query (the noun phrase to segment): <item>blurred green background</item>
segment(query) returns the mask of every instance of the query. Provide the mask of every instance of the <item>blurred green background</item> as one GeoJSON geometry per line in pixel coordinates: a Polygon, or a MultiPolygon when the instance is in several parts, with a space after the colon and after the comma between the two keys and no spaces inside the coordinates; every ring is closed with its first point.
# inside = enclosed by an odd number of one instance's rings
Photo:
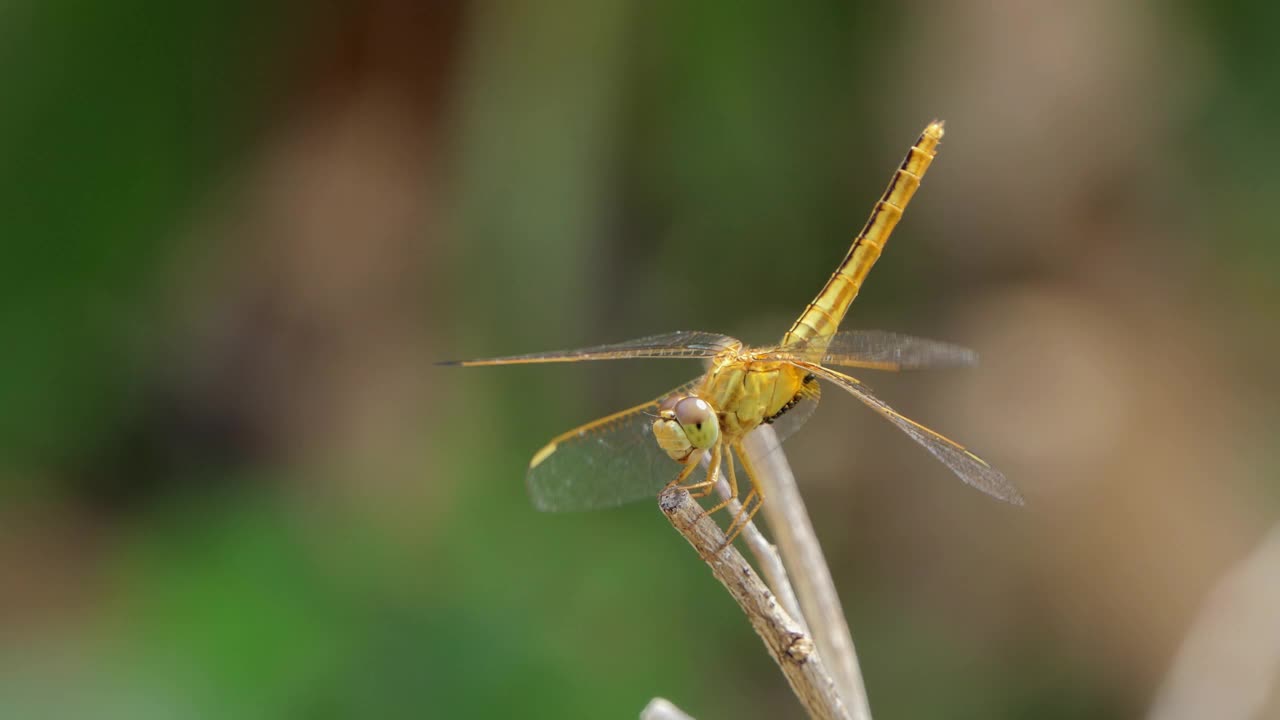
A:
{"type": "Polygon", "coordinates": [[[868,379],[896,407],[976,447],[1025,491],[1029,507],[1013,510],[968,489],[890,426],[834,391],[789,449],[841,590],[877,717],[1122,718],[1144,715],[1205,593],[1280,515],[1276,352],[1280,301],[1275,118],[1280,109],[1279,5],[1263,2],[1070,3],[466,2],[51,2],[0,6],[0,636],[0,716],[125,718],[632,717],[656,694],[700,717],[799,717],[800,709],[743,617],[650,504],[579,516],[534,513],[521,482],[530,453],[562,429],[656,395],[697,372],[681,362],[461,370],[434,361],[593,344],[677,329],[721,330],[758,343],[774,341],[825,280],[923,123],[942,116],[949,132],[936,164],[850,315],[847,326],[907,331],[972,346],[984,355],[978,369],[868,379]]]}

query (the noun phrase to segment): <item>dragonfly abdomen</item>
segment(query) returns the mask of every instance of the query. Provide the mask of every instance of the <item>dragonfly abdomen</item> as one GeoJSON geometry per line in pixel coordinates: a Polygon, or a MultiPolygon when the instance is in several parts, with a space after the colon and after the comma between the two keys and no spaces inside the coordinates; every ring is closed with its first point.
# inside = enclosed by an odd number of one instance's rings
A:
{"type": "Polygon", "coordinates": [[[782,345],[809,343],[833,336],[864,281],[917,189],[924,174],[931,164],[943,134],[942,122],[935,121],[928,126],[910,149],[861,231],[853,242],[845,257],[824,287],[783,337],[782,345]]]}

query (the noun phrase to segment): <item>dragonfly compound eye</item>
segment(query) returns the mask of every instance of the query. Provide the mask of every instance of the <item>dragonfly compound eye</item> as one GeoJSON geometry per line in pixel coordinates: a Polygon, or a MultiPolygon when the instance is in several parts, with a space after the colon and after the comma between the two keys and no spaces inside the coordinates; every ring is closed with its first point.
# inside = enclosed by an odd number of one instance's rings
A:
{"type": "Polygon", "coordinates": [[[693,447],[706,450],[712,447],[718,439],[719,433],[718,418],[712,406],[703,399],[695,397],[686,397],[675,404],[673,411],[675,416],[689,442],[693,447]]]}

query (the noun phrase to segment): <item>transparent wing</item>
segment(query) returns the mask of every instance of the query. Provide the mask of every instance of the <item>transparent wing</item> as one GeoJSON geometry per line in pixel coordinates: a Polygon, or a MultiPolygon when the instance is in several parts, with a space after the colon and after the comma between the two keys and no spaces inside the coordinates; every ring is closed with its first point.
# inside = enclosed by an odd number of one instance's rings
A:
{"type": "Polygon", "coordinates": [[[887,419],[925,448],[966,483],[998,499],[1018,505],[1025,503],[1017,488],[997,470],[959,444],[902,415],[873,395],[869,389],[855,379],[833,370],[809,362],[796,362],[797,366],[805,368],[816,375],[841,387],[887,419]]]}
{"type": "Polygon", "coordinates": [[[976,352],[958,345],[897,333],[874,330],[852,330],[838,333],[827,341],[824,348],[820,340],[781,348],[769,355],[778,359],[801,360],[827,365],[893,371],[933,368],[962,367],[976,365],[978,357],[976,352]]]}
{"type": "Polygon", "coordinates": [[[741,347],[741,342],[725,335],[696,331],[678,331],[670,333],[639,338],[617,343],[570,350],[562,350],[475,360],[444,362],[440,365],[475,366],[568,362],[645,358],[712,358],[727,348],[741,347]]]}
{"type": "Polygon", "coordinates": [[[652,433],[652,423],[661,402],[670,396],[687,394],[699,383],[698,379],[671,391],[649,402],[599,419],[558,436],[534,455],[528,471],[527,482],[533,504],[542,511],[579,511],[610,507],[645,498],[653,498],[682,469],[658,445],[652,433]]]}

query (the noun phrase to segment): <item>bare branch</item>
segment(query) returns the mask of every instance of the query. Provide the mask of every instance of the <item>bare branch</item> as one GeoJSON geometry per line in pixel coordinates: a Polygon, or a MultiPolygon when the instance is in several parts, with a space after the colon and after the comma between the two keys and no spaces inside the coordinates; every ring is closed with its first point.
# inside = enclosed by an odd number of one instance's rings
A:
{"type": "Polygon", "coordinates": [[[1280,578],[1276,571],[1280,564],[1280,525],[1276,525],[1254,551],[1226,574],[1212,590],[1183,643],[1148,715],[1149,720],[1178,720],[1210,717],[1231,720],[1272,716],[1265,712],[1269,695],[1275,694],[1280,672],[1280,578]]]}
{"type": "Polygon", "coordinates": [[[653,698],[640,713],[640,720],[695,720],[669,701],[663,698],[653,698]]]}
{"type": "MultiPolygon", "coordinates": [[[[768,585],[775,595],[785,611],[797,620],[807,634],[811,631],[802,613],[796,596],[777,548],[765,538],[753,521],[747,521],[740,535],[756,559],[758,565],[765,577],[768,585]]],[[[738,517],[742,504],[735,498],[731,498],[730,489],[723,475],[718,472],[716,488],[719,495],[728,501],[727,516],[738,517]]]]}
{"type": "Polygon", "coordinates": [[[830,665],[836,682],[853,718],[857,720],[871,720],[869,704],[854,645],[831,575],[786,457],[771,427],[762,425],[744,438],[744,448],[767,495],[763,510],[799,597],[799,603],[821,653],[830,665]]]}
{"type": "Polygon", "coordinates": [[[671,523],[696,550],[746,615],[810,716],[822,720],[850,718],[833,681],[823,665],[814,642],[795,620],[782,609],[777,600],[745,559],[734,547],[726,545],[726,537],[720,528],[683,489],[671,488],[659,495],[659,507],[671,523]]]}

